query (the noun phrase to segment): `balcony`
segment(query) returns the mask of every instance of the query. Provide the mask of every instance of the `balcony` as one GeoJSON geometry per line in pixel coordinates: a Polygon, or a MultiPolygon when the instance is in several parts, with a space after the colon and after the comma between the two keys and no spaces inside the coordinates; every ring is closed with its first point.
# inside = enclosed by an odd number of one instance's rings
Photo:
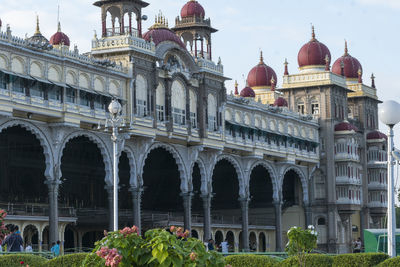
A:
{"type": "Polygon", "coordinates": [[[378,182],[372,182],[368,183],[368,190],[374,190],[383,191],[387,191],[387,184],[378,182]]]}
{"type": "Polygon", "coordinates": [[[361,186],[362,182],[361,183],[362,179],[353,178],[346,176],[337,176],[336,179],[336,184],[339,185],[352,185],[361,186]]]}
{"type": "Polygon", "coordinates": [[[387,164],[387,152],[384,150],[369,150],[367,156],[368,165],[374,165],[378,164],[379,165],[383,164],[387,164]]]}
{"type": "MultiPolygon", "coordinates": [[[[12,203],[0,203],[0,209],[2,209],[6,210],[8,215],[19,216],[49,216],[49,205],[47,204],[29,203],[24,204],[12,203]]],[[[59,206],[58,211],[60,217],[76,217],[76,211],[77,210],[72,207],[60,207],[59,206]]]]}
{"type": "Polygon", "coordinates": [[[359,155],[348,153],[336,153],[335,156],[335,161],[354,161],[359,162],[360,160],[360,159],[359,155]]]}

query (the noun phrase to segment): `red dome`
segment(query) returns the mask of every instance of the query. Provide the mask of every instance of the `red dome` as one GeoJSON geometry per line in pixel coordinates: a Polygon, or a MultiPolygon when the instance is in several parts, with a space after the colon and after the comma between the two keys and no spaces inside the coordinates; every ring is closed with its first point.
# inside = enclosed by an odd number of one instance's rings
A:
{"type": "Polygon", "coordinates": [[[266,65],[263,61],[262,53],[261,52],[260,62],[257,66],[253,67],[249,73],[247,79],[248,85],[251,87],[264,87],[271,86],[271,81],[273,77],[276,86],[277,82],[277,76],[274,70],[270,67],[266,65]]]}
{"type": "Polygon", "coordinates": [[[285,98],[281,97],[280,97],[276,99],[273,105],[273,106],[284,107],[288,107],[288,103],[285,98]]]}
{"type": "Polygon", "coordinates": [[[368,140],[381,139],[386,139],[387,141],[387,136],[379,131],[373,131],[367,134],[367,138],[368,140]]]}
{"type": "Polygon", "coordinates": [[[343,64],[344,70],[343,68],[344,76],[347,78],[358,78],[358,73],[360,69],[362,74],[362,67],[359,61],[355,58],[348,54],[347,43],[346,41],[345,47],[345,51],[344,55],[336,60],[332,67],[332,72],[339,75],[342,75],[341,65],[343,64]]]}
{"type": "Polygon", "coordinates": [[[66,46],[70,46],[70,41],[68,36],[62,32],[61,31],[61,27],[59,22],[58,26],[58,30],[50,39],[50,44],[54,46],[63,44],[66,46]]]}
{"type": "Polygon", "coordinates": [[[241,90],[240,95],[242,97],[249,97],[253,98],[255,97],[255,93],[253,89],[249,87],[245,87],[245,88],[241,90]]]}
{"type": "Polygon", "coordinates": [[[152,37],[153,41],[156,45],[156,46],[162,42],[167,41],[175,42],[176,43],[183,48],[186,49],[185,45],[183,43],[177,35],[173,32],[167,28],[153,28],[146,32],[143,37],[146,41],[150,41],[152,37]]]}
{"type": "Polygon", "coordinates": [[[205,16],[205,11],[203,7],[196,1],[195,0],[191,0],[185,4],[181,10],[181,16],[182,18],[191,17],[196,16],[194,17],[199,17],[204,18],[205,16]]]}
{"type": "Polygon", "coordinates": [[[321,65],[325,66],[326,64],[326,56],[330,57],[329,58],[329,64],[331,59],[331,55],[329,50],[327,46],[320,42],[315,38],[314,28],[313,27],[312,34],[312,38],[309,42],[304,45],[303,45],[298,54],[298,61],[299,67],[309,66],[316,65],[321,65]]]}
{"type": "Polygon", "coordinates": [[[335,125],[335,131],[353,131],[357,132],[358,130],[358,128],[357,127],[353,125],[348,122],[342,122],[335,125]]]}

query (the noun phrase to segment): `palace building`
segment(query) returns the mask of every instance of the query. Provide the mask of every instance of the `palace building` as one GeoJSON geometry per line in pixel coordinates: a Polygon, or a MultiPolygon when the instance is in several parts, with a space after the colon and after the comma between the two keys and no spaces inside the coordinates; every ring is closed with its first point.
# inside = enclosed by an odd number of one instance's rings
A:
{"type": "Polygon", "coordinates": [[[227,79],[221,60],[214,61],[212,38],[217,31],[199,1],[191,0],[184,5],[172,28],[162,13],[156,17],[154,25],[147,30],[142,28],[143,11],[149,4],[141,0],[99,0],[93,4],[99,7],[102,29],[101,35],[92,37],[92,51],[81,55],[76,47],[70,47],[70,40],[59,23],[57,32],[49,39],[41,34],[39,20],[34,34],[27,39],[14,36],[9,25],[0,28],[0,207],[7,210],[6,224],[18,224],[25,242],[31,242],[36,250],[46,250],[51,242],[61,240],[65,250],[93,246],[93,242],[102,238],[103,230],[112,228],[113,190],[113,152],[110,134],[102,129],[109,114],[107,107],[114,97],[123,105],[124,126],[118,153],[119,195],[119,227],[135,225],[143,232],[153,227],[182,226],[190,230],[192,236],[203,240],[214,239],[217,244],[226,238],[234,251],[282,251],[287,241],[286,233],[290,227],[314,225],[318,233],[318,249],[333,253],[350,251],[351,240],[360,237],[364,228],[382,228],[387,206],[386,151],[387,136],[378,131],[378,101],[373,75],[371,85],[364,84],[362,64],[349,53],[346,43],[344,54],[333,63],[329,48],[317,39],[313,29],[310,41],[303,45],[298,54],[299,73],[289,73],[286,60],[283,76],[264,63],[264,54],[249,72],[245,89],[234,88],[234,93],[228,93],[224,83],[227,79]],[[281,78],[282,89],[276,85],[281,78]]]}

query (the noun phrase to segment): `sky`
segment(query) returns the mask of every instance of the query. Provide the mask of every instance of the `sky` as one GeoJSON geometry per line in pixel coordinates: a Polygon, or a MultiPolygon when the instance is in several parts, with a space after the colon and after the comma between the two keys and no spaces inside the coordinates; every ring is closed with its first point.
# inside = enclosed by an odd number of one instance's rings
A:
{"type": "MultiPolygon", "coordinates": [[[[278,76],[278,88],[281,84],[283,72],[283,63],[286,57],[289,63],[289,73],[293,74],[298,72],[297,55],[300,47],[311,39],[311,23],[315,26],[317,39],[327,45],[332,55],[332,63],[344,53],[344,39],[348,41],[349,53],[360,61],[364,69],[363,80],[369,86],[371,73],[375,74],[378,95],[381,100],[393,99],[400,102],[400,84],[399,79],[400,69],[397,65],[400,61],[399,45],[400,41],[400,18],[400,0],[254,0],[250,1],[228,0],[199,0],[206,12],[206,17],[210,17],[212,26],[219,30],[212,38],[214,61],[221,57],[226,76],[233,80],[225,82],[228,92],[233,89],[234,80],[238,80],[240,89],[245,86],[245,78],[252,67],[258,63],[260,50],[264,52],[264,61],[275,70],[278,76]]],[[[60,19],[63,31],[70,37],[71,45],[77,44],[81,53],[90,51],[91,40],[95,30],[100,34],[101,28],[100,9],[92,5],[94,0],[22,0],[14,1],[0,0],[0,17],[3,22],[3,32],[6,24],[10,24],[13,34],[19,36],[32,35],[35,29],[36,13],[40,18],[41,31],[48,39],[57,29],[57,9],[60,5],[60,19]]],[[[142,11],[150,18],[142,25],[145,30],[154,23],[154,16],[161,10],[172,26],[186,0],[147,0],[151,4],[142,11]]]]}

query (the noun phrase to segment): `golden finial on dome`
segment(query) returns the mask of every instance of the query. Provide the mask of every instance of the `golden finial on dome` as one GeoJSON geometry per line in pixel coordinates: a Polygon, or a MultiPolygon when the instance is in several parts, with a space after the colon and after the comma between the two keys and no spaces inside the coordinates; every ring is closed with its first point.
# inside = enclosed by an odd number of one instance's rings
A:
{"type": "Polygon", "coordinates": [[[263,53],[261,49],[260,51],[260,63],[258,64],[264,64],[263,53]]]}
{"type": "Polygon", "coordinates": [[[347,40],[345,40],[345,44],[344,55],[347,56],[348,54],[348,49],[347,40]]]}
{"type": "Polygon", "coordinates": [[[237,87],[238,87],[238,83],[236,79],[235,82],[234,86],[237,87]]]}
{"type": "Polygon", "coordinates": [[[312,27],[312,40],[316,40],[315,29],[313,24],[312,27]]]}
{"type": "Polygon", "coordinates": [[[168,21],[162,13],[161,10],[160,10],[158,15],[155,15],[155,21],[154,25],[150,27],[150,29],[163,28],[169,28],[168,25],[168,21]]]}
{"type": "Polygon", "coordinates": [[[40,30],[39,21],[39,17],[37,14],[36,18],[37,16],[36,21],[36,29],[35,34],[41,34],[40,30]]]}

